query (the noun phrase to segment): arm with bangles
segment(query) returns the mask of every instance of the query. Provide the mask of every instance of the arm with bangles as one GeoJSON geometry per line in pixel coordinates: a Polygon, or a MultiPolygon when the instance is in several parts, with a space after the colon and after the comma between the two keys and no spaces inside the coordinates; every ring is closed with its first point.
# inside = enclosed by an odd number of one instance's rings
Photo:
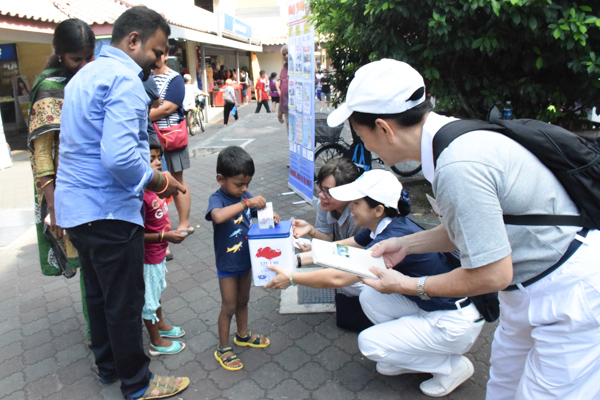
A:
{"type": "Polygon", "coordinates": [[[154,192],[161,198],[167,198],[172,196],[176,196],[180,192],[185,194],[186,190],[184,186],[179,183],[168,171],[161,172],[153,168],[153,176],[146,186],[146,189],[154,192]]]}
{"type": "MultiPolygon", "coordinates": [[[[316,288],[338,288],[351,285],[360,281],[360,277],[338,270],[329,268],[320,270],[305,272],[291,271],[286,268],[271,265],[267,267],[278,274],[264,287],[270,289],[284,289],[288,287],[292,284],[302,284],[300,285],[316,288]]],[[[305,252],[297,255],[296,263],[296,267],[313,264],[312,252],[305,252]],[[300,263],[297,262],[300,257],[300,263]]],[[[350,238],[335,242],[340,244],[353,247],[362,248],[353,238],[350,238]]]]}
{"type": "Polygon", "coordinates": [[[187,237],[187,233],[184,233],[176,230],[174,231],[145,233],[144,238],[144,243],[158,243],[165,242],[176,243],[180,243],[187,237]]]}
{"type": "Polygon", "coordinates": [[[63,230],[56,224],[54,204],[55,178],[55,166],[52,154],[54,143],[54,139],[58,132],[50,131],[33,140],[34,148],[34,155],[36,170],[34,172],[36,185],[42,192],[47,204],[50,217],[50,221],[49,228],[58,238],[62,238],[63,234],[63,230]]]}

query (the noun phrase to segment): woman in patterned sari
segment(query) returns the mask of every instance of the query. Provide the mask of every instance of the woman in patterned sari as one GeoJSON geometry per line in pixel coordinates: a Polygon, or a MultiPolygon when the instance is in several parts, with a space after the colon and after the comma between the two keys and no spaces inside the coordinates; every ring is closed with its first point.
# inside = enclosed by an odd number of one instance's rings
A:
{"type": "MultiPolygon", "coordinates": [[[[62,228],[56,225],[54,210],[54,187],[59,158],[59,139],[61,115],[65,86],[73,75],[94,58],[95,38],[93,31],[85,22],[77,19],[69,19],[60,23],[55,29],[53,41],[54,53],[50,58],[45,69],[36,79],[30,94],[29,127],[28,146],[35,186],[35,217],[41,268],[44,275],[56,276],[61,274],[69,278],[75,275],[76,270],[80,265],[76,251],[65,235],[62,228]]],[[[82,276],[81,285],[84,314],[87,322],[87,313],[82,276]]],[[[89,325],[88,326],[88,341],[90,340],[89,325]]]]}

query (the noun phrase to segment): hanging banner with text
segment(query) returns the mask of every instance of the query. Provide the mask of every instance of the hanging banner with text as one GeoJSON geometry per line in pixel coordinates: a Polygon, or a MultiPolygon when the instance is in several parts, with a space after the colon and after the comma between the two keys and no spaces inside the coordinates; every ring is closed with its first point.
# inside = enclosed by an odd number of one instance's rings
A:
{"type": "Polygon", "coordinates": [[[314,43],[314,27],[308,20],[308,2],[301,0],[288,0],[288,22],[289,28],[288,51],[288,70],[289,80],[288,93],[289,127],[288,136],[289,140],[290,160],[289,187],[310,203],[312,204],[313,198],[314,172],[314,135],[315,129],[314,118],[315,96],[315,66],[314,43]]]}

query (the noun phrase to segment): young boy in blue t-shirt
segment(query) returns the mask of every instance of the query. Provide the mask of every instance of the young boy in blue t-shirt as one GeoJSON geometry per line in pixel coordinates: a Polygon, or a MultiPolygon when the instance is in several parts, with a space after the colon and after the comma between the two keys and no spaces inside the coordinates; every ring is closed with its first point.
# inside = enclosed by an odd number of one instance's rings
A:
{"type": "MultiPolygon", "coordinates": [[[[230,146],[220,152],[217,161],[217,181],[222,187],[210,196],[206,219],[213,222],[214,234],[214,244],[219,285],[222,298],[221,310],[218,318],[219,344],[214,354],[215,358],[223,368],[233,371],[243,369],[243,364],[233,351],[229,343],[229,333],[232,316],[236,316],[237,331],[234,340],[235,345],[262,348],[269,346],[269,339],[262,335],[250,333],[247,326],[249,293],[252,279],[250,254],[248,248],[247,234],[252,222],[252,217],[256,215],[256,210],[266,207],[266,200],[261,196],[253,197],[247,190],[255,171],[253,160],[245,150],[236,146],[230,146]]],[[[274,212],[275,223],[279,223],[279,216],[274,212]]]]}

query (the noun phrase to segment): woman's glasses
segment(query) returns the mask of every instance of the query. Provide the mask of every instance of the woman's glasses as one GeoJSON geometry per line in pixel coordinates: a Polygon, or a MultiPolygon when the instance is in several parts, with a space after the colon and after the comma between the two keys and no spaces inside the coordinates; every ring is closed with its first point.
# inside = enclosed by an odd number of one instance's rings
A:
{"type": "Polygon", "coordinates": [[[318,185],[318,193],[321,194],[326,198],[332,198],[331,193],[330,195],[329,189],[325,188],[324,188],[320,185],[318,185]]]}

